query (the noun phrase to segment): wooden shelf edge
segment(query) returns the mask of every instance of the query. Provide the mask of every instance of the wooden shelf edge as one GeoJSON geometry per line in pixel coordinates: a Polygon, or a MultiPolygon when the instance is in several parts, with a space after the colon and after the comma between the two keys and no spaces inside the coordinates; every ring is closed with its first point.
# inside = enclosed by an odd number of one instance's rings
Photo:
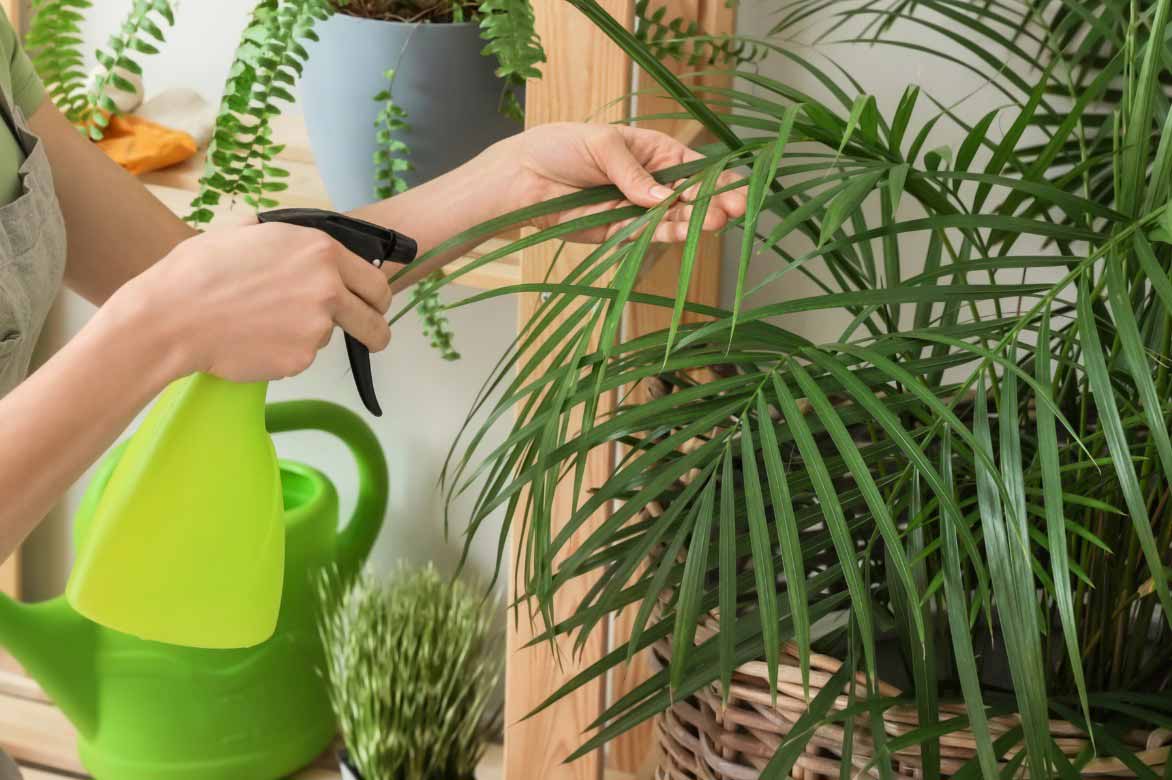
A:
{"type": "MultiPolygon", "coordinates": [[[[282,117],[274,125],[274,136],[285,148],[275,161],[289,172],[288,189],[276,195],[284,206],[330,208],[330,202],[323,183],[314,163],[303,121],[296,117],[282,117]]],[[[190,203],[198,191],[206,156],[201,154],[183,163],[139,177],[149,190],[175,214],[184,216],[191,211],[190,203]]],[[[470,272],[456,283],[479,289],[495,289],[520,283],[520,259],[515,256],[508,256],[470,272]]],[[[503,240],[492,239],[447,267],[456,270],[504,245],[503,240]]],[[[230,203],[212,209],[218,219],[234,215],[247,216],[252,211],[242,203],[235,210],[230,203]]]]}
{"type": "MultiPolygon", "coordinates": [[[[59,710],[47,702],[28,697],[20,692],[36,696],[44,696],[32,681],[22,683],[14,678],[22,676],[13,674],[3,677],[4,690],[0,693],[0,746],[21,764],[30,766],[26,774],[26,780],[55,780],[59,778],[86,776],[77,754],[77,737],[74,728],[59,710]]],[[[340,774],[334,766],[333,749],[312,765],[293,776],[290,780],[340,780],[340,774]]],[[[503,748],[496,744],[490,745],[477,772],[477,780],[503,780],[503,748]]],[[[623,776],[608,776],[608,780],[629,780],[623,776]]]]}

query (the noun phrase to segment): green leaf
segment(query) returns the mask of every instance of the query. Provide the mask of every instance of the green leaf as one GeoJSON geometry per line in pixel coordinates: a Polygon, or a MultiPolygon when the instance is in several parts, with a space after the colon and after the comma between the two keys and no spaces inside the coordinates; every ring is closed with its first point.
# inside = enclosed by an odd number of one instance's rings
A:
{"type": "Polygon", "coordinates": [[[771,506],[774,512],[779,546],[781,550],[786,589],[802,673],[803,689],[808,699],[809,691],[811,632],[807,602],[805,566],[791,494],[780,455],[780,449],[764,393],[759,393],[756,400],[762,453],[769,485],[771,506]]]}
{"type": "Polygon", "coordinates": [[[891,207],[893,212],[898,209],[904,190],[905,184],[910,167],[910,163],[903,163],[892,168],[888,175],[888,184],[892,205],[891,207]]]}
{"type": "Polygon", "coordinates": [[[1080,280],[1077,304],[1079,332],[1082,338],[1087,378],[1114,466],[1135,532],[1135,536],[1153,577],[1154,587],[1164,612],[1165,620],[1172,625],[1172,595],[1169,591],[1168,579],[1152,529],[1150,518],[1135,469],[1129,455],[1129,443],[1121,421],[1102,349],[1095,317],[1091,308],[1091,296],[1085,280],[1080,280]]]}
{"type": "Polygon", "coordinates": [[[701,495],[696,526],[692,533],[677,600],[675,628],[673,632],[672,649],[672,658],[670,666],[671,687],[678,691],[682,686],[688,654],[691,649],[701,605],[700,599],[704,575],[708,565],[708,553],[714,516],[717,479],[713,476],[708,481],[701,495]]]}
{"type": "Polygon", "coordinates": [[[736,485],[734,480],[732,451],[730,443],[725,450],[721,480],[719,542],[719,639],[722,699],[726,705],[730,695],[734,668],[735,628],[738,618],[737,608],[736,565],[736,485]]]}
{"type": "MultiPolygon", "coordinates": [[[[761,615],[765,653],[772,704],[776,705],[777,683],[781,641],[778,630],[779,617],[776,599],[776,579],[772,561],[772,542],[765,513],[764,493],[757,464],[757,456],[752,435],[751,417],[747,415],[742,418],[741,437],[741,453],[742,477],[752,553],[759,611],[761,615]]],[[[763,421],[766,427],[772,423],[766,416],[763,421]]],[[[735,555],[732,562],[735,570],[735,555]]]]}
{"type": "Polygon", "coordinates": [[[818,245],[823,246],[839,229],[846,219],[856,211],[884,174],[881,170],[858,176],[847,184],[831,201],[827,207],[825,218],[822,224],[818,245]]]}

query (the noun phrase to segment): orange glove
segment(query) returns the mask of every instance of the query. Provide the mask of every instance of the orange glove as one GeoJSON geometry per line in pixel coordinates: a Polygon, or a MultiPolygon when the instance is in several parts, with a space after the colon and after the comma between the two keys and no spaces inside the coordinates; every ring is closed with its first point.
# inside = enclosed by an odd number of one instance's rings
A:
{"type": "Polygon", "coordinates": [[[134,115],[112,116],[102,139],[96,143],[109,157],[133,174],[139,175],[180,163],[196,155],[198,148],[194,139],[187,133],[171,129],[134,115]]]}

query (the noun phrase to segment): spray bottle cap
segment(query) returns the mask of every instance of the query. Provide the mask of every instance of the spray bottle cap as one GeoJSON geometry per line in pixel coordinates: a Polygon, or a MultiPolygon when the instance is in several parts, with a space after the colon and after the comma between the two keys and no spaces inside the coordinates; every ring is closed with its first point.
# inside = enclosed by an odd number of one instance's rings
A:
{"type": "MultiPolygon", "coordinates": [[[[363,259],[379,268],[384,262],[409,263],[416,258],[418,247],[415,241],[402,233],[332,211],[308,208],[288,208],[261,213],[258,218],[261,223],[282,222],[321,230],[363,259]]],[[[366,346],[347,333],[345,340],[350,365],[359,396],[368,410],[376,417],[382,414],[373,383],[369,351],[366,346]]]]}

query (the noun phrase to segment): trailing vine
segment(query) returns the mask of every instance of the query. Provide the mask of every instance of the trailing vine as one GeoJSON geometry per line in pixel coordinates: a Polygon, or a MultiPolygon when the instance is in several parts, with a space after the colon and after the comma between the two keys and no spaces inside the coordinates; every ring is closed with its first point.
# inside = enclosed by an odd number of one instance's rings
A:
{"type": "Polygon", "coordinates": [[[518,93],[528,79],[536,79],[542,77],[538,65],[546,61],[546,56],[536,31],[533,10],[529,0],[483,0],[480,4],[480,19],[481,36],[488,42],[481,54],[495,56],[499,65],[495,73],[507,83],[502,98],[501,112],[508,116],[521,122],[525,118],[518,93]]]}
{"type": "MultiPolygon", "coordinates": [[[[384,74],[387,80],[386,87],[374,99],[384,105],[375,123],[379,148],[374,155],[376,174],[376,196],[381,199],[389,198],[408,190],[409,184],[402,175],[412,167],[407,157],[410,150],[397,134],[409,129],[406,111],[395,102],[393,94],[395,70],[391,69],[384,74]]],[[[443,285],[445,277],[442,271],[437,271],[416,284],[412,291],[412,298],[420,314],[424,335],[445,360],[453,361],[461,358],[452,345],[453,331],[439,296],[439,288],[443,285]]]]}
{"type": "Polygon", "coordinates": [[[751,41],[733,36],[707,36],[696,21],[676,17],[666,21],[666,6],[659,6],[649,13],[650,0],[637,0],[635,8],[636,15],[635,36],[649,47],[659,60],[671,59],[694,67],[704,65],[739,65],[756,63],[765,58],[770,50],[751,41]]]}
{"type": "Polygon", "coordinates": [[[271,122],[281,111],[278,101],[293,101],[290,89],[301,74],[308,54],[301,41],[317,41],[313,26],[331,15],[332,7],[327,0],[259,0],[243,34],[230,70],[199,190],[187,220],[197,226],[210,222],[214,215],[212,208],[225,198],[240,199],[255,209],[278,206],[272,195],[286,189],[288,173],[273,162],[284,147],[273,142],[271,122]]]}
{"type": "Polygon", "coordinates": [[[136,87],[120,74],[120,70],[142,76],[142,69],[135,57],[135,53],[150,55],[158,53],[157,45],[166,42],[161,24],[174,25],[174,10],[171,0],[135,0],[130,11],[117,33],[111,36],[106,49],[99,49],[95,54],[100,66],[99,74],[86,98],[87,104],[83,121],[92,140],[100,140],[112,114],[117,113],[117,107],[106,91],[111,87],[130,93],[136,92],[136,87]]]}
{"type": "Polygon", "coordinates": [[[396,134],[408,131],[407,111],[394,101],[393,88],[396,70],[390,68],[384,75],[387,81],[386,88],[375,96],[375,101],[382,103],[383,107],[375,123],[378,148],[373,159],[376,171],[376,194],[378,198],[385,199],[405,191],[409,185],[402,175],[413,167],[407,156],[410,152],[409,148],[396,134]]]}
{"type": "Polygon", "coordinates": [[[439,288],[444,285],[447,276],[441,271],[437,271],[416,284],[412,292],[412,302],[418,309],[424,334],[432,347],[439,351],[444,360],[453,361],[460,359],[460,355],[455,349],[453,343],[453,331],[444,306],[439,298],[439,288]]]}
{"type": "Polygon", "coordinates": [[[26,50],[52,101],[73,124],[81,124],[89,103],[86,93],[81,25],[84,20],[84,12],[92,6],[91,0],[32,0],[30,7],[31,17],[25,39],[26,50]]]}

